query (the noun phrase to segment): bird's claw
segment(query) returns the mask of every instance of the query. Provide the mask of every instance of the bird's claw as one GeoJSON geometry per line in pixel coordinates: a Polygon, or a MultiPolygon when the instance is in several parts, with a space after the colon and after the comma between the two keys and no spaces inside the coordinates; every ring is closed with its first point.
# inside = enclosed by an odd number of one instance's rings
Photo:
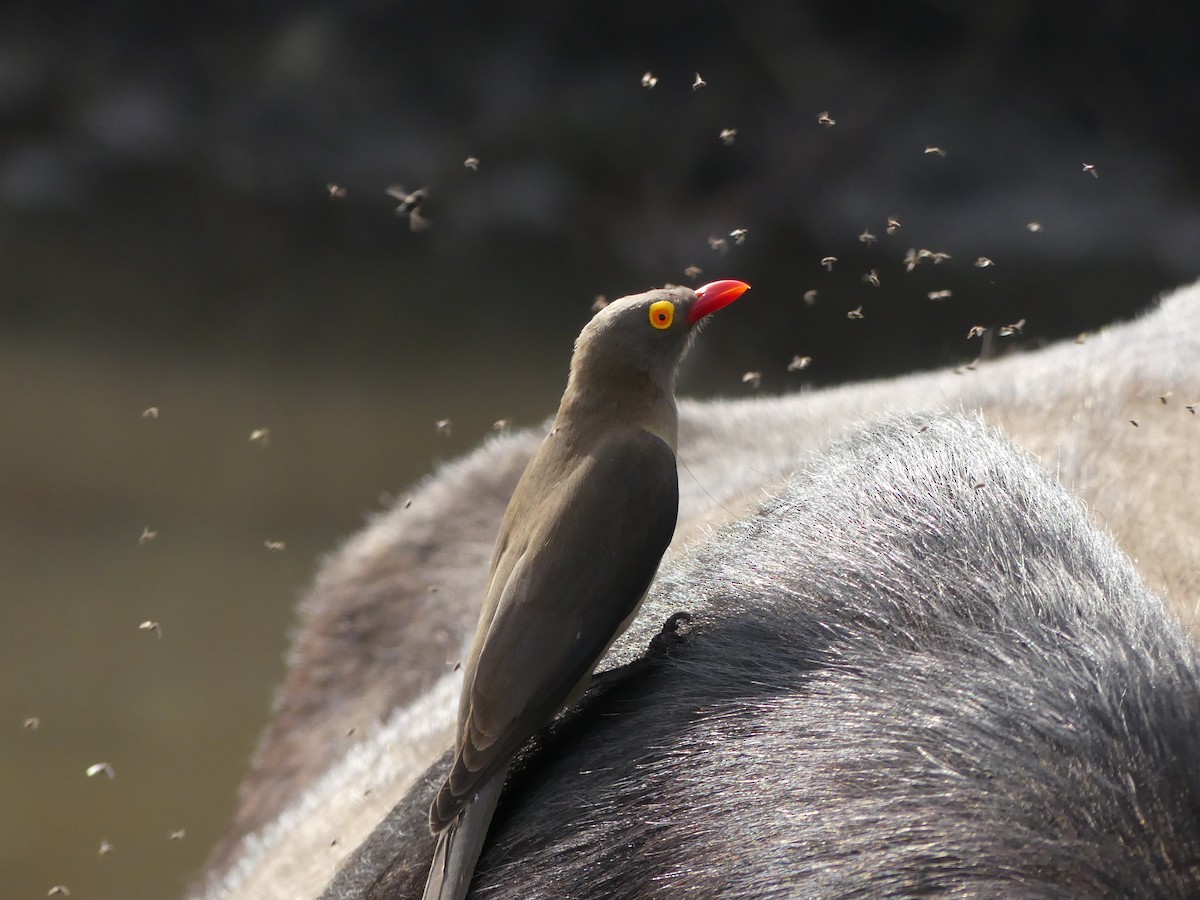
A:
{"type": "Polygon", "coordinates": [[[659,657],[668,656],[672,650],[682,644],[686,639],[686,634],[680,633],[680,625],[689,623],[693,620],[691,614],[681,611],[673,614],[665,621],[659,633],[652,638],[649,645],[648,655],[659,657]]]}
{"type": "Polygon", "coordinates": [[[591,687],[600,692],[605,691],[618,681],[622,681],[634,675],[656,667],[661,660],[670,656],[671,652],[687,640],[687,635],[680,632],[680,626],[693,620],[691,614],[682,611],[673,614],[665,621],[659,633],[650,640],[647,652],[640,657],[615,668],[596,673],[592,678],[591,687]]]}

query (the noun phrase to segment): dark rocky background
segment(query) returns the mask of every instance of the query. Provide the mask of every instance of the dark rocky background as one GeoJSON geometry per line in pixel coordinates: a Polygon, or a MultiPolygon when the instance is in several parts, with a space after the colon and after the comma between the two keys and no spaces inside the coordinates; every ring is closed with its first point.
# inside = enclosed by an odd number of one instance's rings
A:
{"type": "Polygon", "coordinates": [[[7,896],[40,896],[60,882],[82,897],[175,896],[221,827],[279,674],[291,606],[320,553],[437,460],[468,450],[501,416],[528,425],[550,412],[561,389],[570,344],[597,294],[616,296],[659,284],[737,276],[755,288],[706,332],[683,379],[690,393],[748,394],[743,372],[761,371],[763,393],[968,361],[980,352],[967,329],[1026,320],[1024,335],[988,341],[989,352],[1028,347],[1130,315],[1200,270],[1200,69],[1195,62],[1200,8],[1185,4],[924,2],[484,4],[350,2],[342,4],[63,2],[14,2],[0,9],[0,584],[0,866],[7,896]],[[428,187],[428,230],[413,232],[384,189],[428,187]],[[951,254],[905,272],[909,247],[951,254]],[[86,778],[85,767],[110,760],[118,778],[86,778]],[[814,357],[803,373],[785,371],[794,353],[814,357]],[[147,618],[162,622],[162,639],[136,629],[147,618]],[[270,427],[270,447],[248,436],[270,427]]]}

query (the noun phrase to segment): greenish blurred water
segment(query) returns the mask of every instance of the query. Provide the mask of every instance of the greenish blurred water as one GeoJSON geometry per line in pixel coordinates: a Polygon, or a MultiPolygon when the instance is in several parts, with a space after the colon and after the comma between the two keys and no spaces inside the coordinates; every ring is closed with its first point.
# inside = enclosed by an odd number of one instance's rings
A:
{"type": "Polygon", "coordinates": [[[501,415],[529,424],[547,413],[561,386],[541,377],[536,359],[511,359],[503,379],[482,389],[469,361],[450,357],[374,379],[328,371],[265,366],[249,357],[221,360],[149,359],[69,345],[0,342],[0,896],[42,898],[53,885],[66,885],[74,897],[113,899],[177,897],[224,826],[280,677],[293,607],[315,570],[317,560],[405,484],[478,442],[501,415]],[[116,780],[84,773],[98,761],[112,764],[116,780]],[[440,417],[456,424],[449,438],[434,431],[440,417]],[[268,447],[249,439],[258,428],[271,430],[268,447]],[[148,619],[161,623],[161,638],[137,626],[148,619]],[[266,541],[284,541],[283,551],[267,550],[266,541]],[[102,840],[114,848],[101,858],[102,840]],[[146,527],[158,534],[142,543],[146,527]]]}

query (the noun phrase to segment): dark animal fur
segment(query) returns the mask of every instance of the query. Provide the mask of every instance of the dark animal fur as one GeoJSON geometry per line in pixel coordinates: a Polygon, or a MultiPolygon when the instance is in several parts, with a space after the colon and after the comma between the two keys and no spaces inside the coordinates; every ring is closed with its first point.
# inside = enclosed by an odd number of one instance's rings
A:
{"type": "MultiPolygon", "coordinates": [[[[834,447],[758,512],[724,528],[662,573],[633,632],[610,657],[615,664],[634,657],[669,614],[682,607],[695,615],[685,640],[664,659],[602,692],[528,754],[506,790],[474,884],[475,896],[580,898],[643,897],[1194,897],[1200,893],[1200,680],[1194,645],[1109,538],[1090,524],[1078,502],[996,432],[961,417],[907,417],[888,420],[834,447]]],[[[447,763],[441,759],[338,875],[324,897],[412,897],[419,892],[432,843],[424,826],[424,805],[447,763]]]]}

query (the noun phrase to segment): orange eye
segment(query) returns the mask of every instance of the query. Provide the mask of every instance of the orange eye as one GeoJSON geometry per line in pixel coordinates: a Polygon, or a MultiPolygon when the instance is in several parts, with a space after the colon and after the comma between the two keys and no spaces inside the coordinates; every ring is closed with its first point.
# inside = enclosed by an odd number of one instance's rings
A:
{"type": "Polygon", "coordinates": [[[654,302],[649,308],[649,316],[650,324],[657,329],[663,330],[669,328],[672,324],[675,312],[675,306],[671,301],[665,300],[654,302]]]}

